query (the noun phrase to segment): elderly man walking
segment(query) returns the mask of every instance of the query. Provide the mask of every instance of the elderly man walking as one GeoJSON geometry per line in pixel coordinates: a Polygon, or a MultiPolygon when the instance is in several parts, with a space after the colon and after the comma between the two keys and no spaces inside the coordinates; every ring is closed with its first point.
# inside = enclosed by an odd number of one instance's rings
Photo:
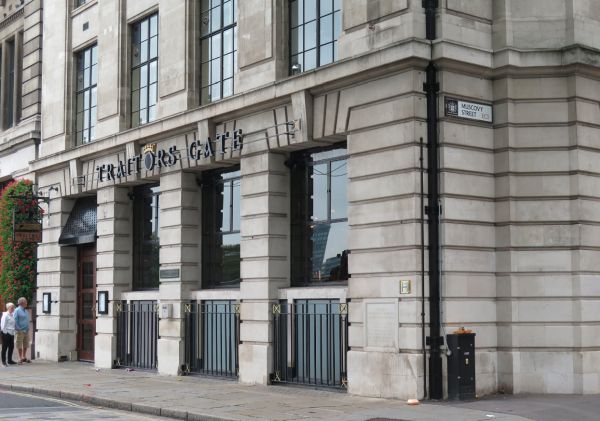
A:
{"type": "Polygon", "coordinates": [[[18,364],[22,364],[24,362],[28,363],[32,362],[27,357],[28,342],[29,324],[29,314],[27,311],[27,302],[26,298],[22,297],[18,299],[18,307],[14,313],[15,325],[15,341],[19,356],[19,360],[18,364]]]}

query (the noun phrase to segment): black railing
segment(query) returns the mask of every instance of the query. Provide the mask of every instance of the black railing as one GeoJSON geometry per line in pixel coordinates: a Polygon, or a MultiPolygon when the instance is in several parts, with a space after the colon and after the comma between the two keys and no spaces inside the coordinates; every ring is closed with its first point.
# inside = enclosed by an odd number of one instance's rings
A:
{"type": "Polygon", "coordinates": [[[185,362],[182,368],[183,373],[189,373],[223,377],[238,377],[238,352],[240,324],[239,305],[233,301],[221,300],[212,300],[199,303],[184,304],[185,324],[185,362]]]}
{"type": "Polygon", "coordinates": [[[348,334],[347,303],[340,303],[336,300],[296,300],[294,304],[281,303],[273,306],[274,328],[274,372],[271,377],[271,381],[275,383],[290,383],[343,388],[347,387],[347,364],[348,334]]]}
{"type": "Polygon", "coordinates": [[[145,369],[157,369],[157,348],[159,320],[156,301],[132,301],[128,303],[124,301],[115,304],[117,320],[117,352],[116,367],[127,367],[145,369]]]}

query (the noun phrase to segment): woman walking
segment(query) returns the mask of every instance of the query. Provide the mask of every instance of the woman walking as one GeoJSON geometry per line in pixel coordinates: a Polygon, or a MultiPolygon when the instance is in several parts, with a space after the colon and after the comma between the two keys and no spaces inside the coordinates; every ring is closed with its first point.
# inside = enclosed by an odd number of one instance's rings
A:
{"type": "Polygon", "coordinates": [[[2,345],[1,354],[2,364],[5,368],[8,364],[12,365],[17,363],[12,360],[14,347],[15,327],[16,325],[14,316],[15,306],[13,303],[7,303],[6,306],[7,311],[3,313],[0,324],[2,335],[2,345]]]}

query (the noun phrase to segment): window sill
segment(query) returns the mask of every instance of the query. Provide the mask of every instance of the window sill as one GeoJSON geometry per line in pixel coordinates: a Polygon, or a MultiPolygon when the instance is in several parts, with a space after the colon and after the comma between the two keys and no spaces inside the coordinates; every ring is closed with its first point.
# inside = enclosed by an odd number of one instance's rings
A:
{"type": "Polygon", "coordinates": [[[303,287],[298,287],[279,289],[279,299],[291,302],[298,299],[339,299],[342,303],[347,301],[348,288],[347,285],[341,285],[336,285],[313,286],[303,287]]]}
{"type": "Polygon", "coordinates": [[[71,18],[73,18],[89,9],[97,4],[97,0],[90,0],[82,5],[75,8],[71,11],[71,18]]]}
{"type": "Polygon", "coordinates": [[[240,301],[240,292],[239,288],[237,289],[209,289],[193,291],[191,293],[191,299],[204,301],[205,300],[227,300],[240,301]]]}

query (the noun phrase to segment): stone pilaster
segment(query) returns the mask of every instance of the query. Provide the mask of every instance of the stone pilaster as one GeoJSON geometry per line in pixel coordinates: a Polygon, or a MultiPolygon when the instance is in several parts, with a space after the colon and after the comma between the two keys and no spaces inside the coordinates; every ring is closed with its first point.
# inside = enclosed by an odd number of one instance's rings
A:
{"type": "Polygon", "coordinates": [[[177,375],[184,358],[184,316],[181,303],[189,294],[191,290],[199,286],[199,273],[200,255],[199,240],[201,235],[200,212],[201,197],[195,174],[178,171],[161,175],[160,182],[160,264],[161,269],[179,271],[179,277],[161,279],[159,290],[160,304],[172,305],[172,318],[161,318],[159,325],[158,356],[158,369],[161,374],[177,375]]]}
{"type": "Polygon", "coordinates": [[[95,359],[96,367],[103,368],[112,368],[116,355],[116,312],[115,303],[120,300],[122,292],[130,289],[131,281],[131,263],[132,259],[131,250],[131,227],[132,203],[128,196],[128,189],[120,187],[106,187],[98,190],[97,201],[98,205],[97,218],[97,265],[96,282],[98,291],[108,291],[109,302],[108,315],[99,315],[96,322],[95,359]]]}
{"type": "Polygon", "coordinates": [[[59,247],[58,242],[62,228],[65,224],[75,201],[57,197],[51,200],[45,208],[46,213],[43,218],[43,241],[38,247],[37,308],[36,335],[35,340],[36,358],[53,361],[71,357],[71,352],[76,350],[76,265],[77,251],[75,247],[59,247]],[[42,313],[41,297],[47,292],[51,294],[51,314],[42,313]]]}
{"type": "Polygon", "coordinates": [[[241,301],[241,342],[239,356],[239,379],[243,383],[267,384],[272,370],[272,305],[277,301],[279,288],[289,287],[289,196],[289,170],[284,164],[286,156],[272,153],[265,153],[243,158],[241,164],[242,179],[241,184],[241,237],[241,301]]]}

